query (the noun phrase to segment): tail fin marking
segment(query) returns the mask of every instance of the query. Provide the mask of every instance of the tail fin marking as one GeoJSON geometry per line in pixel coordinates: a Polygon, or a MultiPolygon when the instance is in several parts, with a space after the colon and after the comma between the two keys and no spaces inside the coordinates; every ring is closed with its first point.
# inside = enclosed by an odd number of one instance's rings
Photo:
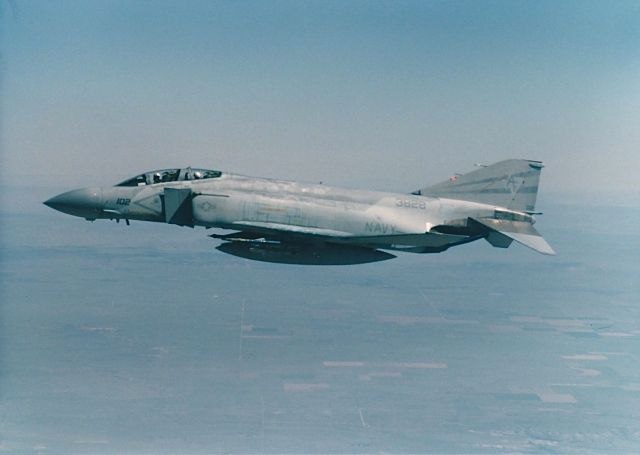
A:
{"type": "Polygon", "coordinates": [[[541,162],[521,159],[510,159],[493,164],[462,175],[458,175],[438,184],[418,190],[415,194],[420,194],[426,196],[450,198],[494,205],[518,211],[534,212],[538,188],[540,173],[543,166],[541,162]]]}

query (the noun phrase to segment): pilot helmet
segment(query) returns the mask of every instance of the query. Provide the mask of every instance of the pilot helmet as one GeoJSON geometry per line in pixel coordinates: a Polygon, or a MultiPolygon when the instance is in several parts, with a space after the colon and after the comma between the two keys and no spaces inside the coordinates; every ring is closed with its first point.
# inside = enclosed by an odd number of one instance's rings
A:
{"type": "Polygon", "coordinates": [[[202,179],[203,175],[203,173],[199,171],[195,171],[197,172],[194,172],[194,178],[197,179],[202,179]]]}

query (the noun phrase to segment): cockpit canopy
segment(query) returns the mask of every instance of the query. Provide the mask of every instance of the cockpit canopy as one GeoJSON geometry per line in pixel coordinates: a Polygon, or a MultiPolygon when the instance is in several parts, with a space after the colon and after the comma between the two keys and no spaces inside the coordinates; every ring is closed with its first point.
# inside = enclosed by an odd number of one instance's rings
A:
{"type": "Polygon", "coordinates": [[[115,186],[137,186],[150,185],[154,184],[180,181],[208,179],[217,178],[223,174],[219,171],[204,169],[194,169],[187,167],[188,168],[166,169],[147,172],[126,180],[115,186]]]}

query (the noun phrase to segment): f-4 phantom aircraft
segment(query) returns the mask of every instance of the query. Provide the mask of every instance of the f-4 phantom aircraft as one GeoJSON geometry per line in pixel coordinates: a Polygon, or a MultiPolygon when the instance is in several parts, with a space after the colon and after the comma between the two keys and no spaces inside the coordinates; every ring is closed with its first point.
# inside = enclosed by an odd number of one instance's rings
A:
{"type": "Polygon", "coordinates": [[[439,253],[449,248],[482,239],[499,248],[507,248],[513,240],[542,254],[553,255],[554,251],[534,228],[535,205],[542,162],[512,158],[462,175],[456,174],[446,181],[405,194],[351,189],[262,178],[256,178],[213,170],[190,168],[168,169],[143,173],[111,187],[93,187],[69,191],[43,202],[51,208],[92,221],[99,219],[124,220],[128,226],[130,220],[161,222],[191,227],[220,228],[234,232],[209,235],[223,242],[216,248],[225,253],[254,260],[287,264],[332,265],[358,264],[392,259],[396,256],[388,252],[439,253]]]}

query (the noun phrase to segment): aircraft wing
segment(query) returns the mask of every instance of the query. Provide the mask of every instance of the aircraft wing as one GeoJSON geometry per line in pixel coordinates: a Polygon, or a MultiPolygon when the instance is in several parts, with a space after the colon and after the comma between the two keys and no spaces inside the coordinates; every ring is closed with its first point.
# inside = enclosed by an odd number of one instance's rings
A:
{"type": "Polygon", "coordinates": [[[323,241],[373,248],[378,248],[386,246],[401,247],[439,247],[459,242],[468,238],[467,236],[446,234],[434,232],[426,234],[401,234],[387,235],[355,236],[347,232],[329,229],[310,227],[295,226],[277,223],[248,221],[241,221],[236,223],[241,230],[248,232],[263,232],[266,237],[272,237],[284,240],[287,236],[296,237],[321,237],[323,241]]]}
{"type": "Polygon", "coordinates": [[[253,231],[268,233],[272,233],[279,236],[291,234],[329,237],[348,237],[350,234],[346,232],[336,230],[313,227],[307,227],[268,222],[246,221],[240,221],[232,223],[238,226],[239,229],[253,231]]]}
{"type": "Polygon", "coordinates": [[[235,223],[241,231],[224,235],[211,234],[210,237],[228,241],[245,242],[265,241],[270,242],[279,242],[287,244],[323,242],[348,247],[375,249],[379,248],[418,252],[442,252],[451,246],[475,240],[479,237],[471,237],[464,235],[456,235],[434,232],[422,234],[407,234],[356,236],[346,232],[321,228],[294,226],[276,223],[247,221],[235,223]]]}
{"type": "Polygon", "coordinates": [[[385,248],[400,249],[404,250],[410,248],[434,248],[439,249],[442,247],[448,247],[454,244],[465,243],[468,241],[468,236],[447,234],[432,232],[423,234],[404,234],[371,236],[353,236],[340,239],[338,243],[347,243],[351,245],[365,246],[375,248],[385,248]]]}
{"type": "Polygon", "coordinates": [[[344,239],[344,233],[324,229],[304,228],[273,223],[252,222],[242,223],[241,231],[223,235],[211,234],[210,237],[225,241],[215,248],[224,253],[259,261],[291,264],[320,265],[339,265],[358,264],[388,260],[396,257],[392,254],[378,250],[368,245],[343,244],[336,239],[344,239]]]}
{"type": "MultiPolygon", "coordinates": [[[[240,244],[250,242],[253,246],[260,245],[264,248],[275,249],[277,243],[283,248],[293,247],[297,248],[302,247],[306,248],[318,241],[327,244],[340,245],[344,248],[355,248],[358,253],[366,250],[387,249],[423,253],[435,253],[443,251],[453,246],[473,241],[483,237],[495,247],[507,248],[513,240],[540,253],[548,255],[555,255],[554,251],[530,222],[477,217],[471,219],[484,227],[474,235],[458,235],[433,231],[422,234],[408,234],[357,236],[342,231],[322,228],[297,226],[271,222],[241,221],[234,223],[240,232],[223,235],[214,234],[209,236],[237,244],[233,248],[251,248],[240,244]]],[[[227,246],[224,251],[233,247],[227,246]]]]}

